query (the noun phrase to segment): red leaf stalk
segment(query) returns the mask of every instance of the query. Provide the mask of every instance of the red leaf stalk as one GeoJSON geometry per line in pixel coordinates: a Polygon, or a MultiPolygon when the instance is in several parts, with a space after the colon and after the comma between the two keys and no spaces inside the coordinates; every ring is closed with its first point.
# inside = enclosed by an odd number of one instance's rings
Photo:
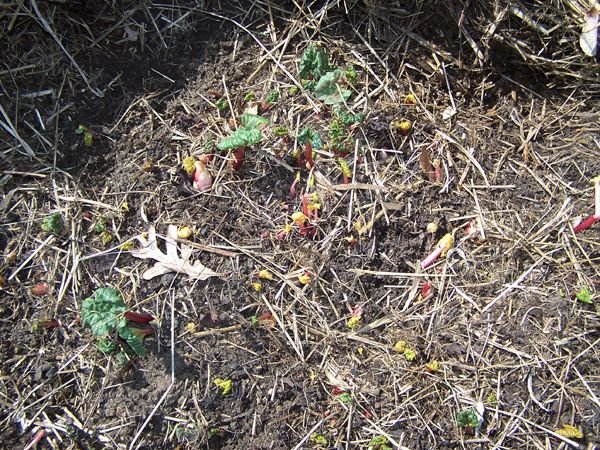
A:
{"type": "Polygon", "coordinates": [[[312,169],[313,165],[314,165],[312,155],[312,146],[310,142],[306,142],[305,147],[305,155],[306,165],[308,169],[312,169]]]}

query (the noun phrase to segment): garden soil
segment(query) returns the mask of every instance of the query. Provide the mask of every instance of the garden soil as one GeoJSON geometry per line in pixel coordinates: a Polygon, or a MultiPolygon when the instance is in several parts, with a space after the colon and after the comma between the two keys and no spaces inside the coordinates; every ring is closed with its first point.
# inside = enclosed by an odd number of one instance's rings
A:
{"type": "Polygon", "coordinates": [[[38,448],[408,449],[503,448],[592,448],[600,432],[598,392],[598,293],[599,226],[574,234],[573,220],[593,213],[593,177],[600,174],[600,133],[597,97],[573,82],[529,66],[498,42],[495,57],[480,65],[454,19],[426,8],[418,32],[429,44],[401,35],[391,44],[372,32],[394,32],[372,12],[359,21],[364,5],[326,2],[299,10],[293,2],[172,6],[149,3],[142,8],[97,2],[103,16],[92,21],[92,6],[38,5],[40,14],[26,5],[6,16],[4,49],[18,56],[2,73],[2,105],[12,123],[37,154],[31,158],[13,135],[2,134],[2,217],[0,224],[2,295],[0,306],[0,447],[23,448],[43,432],[38,448]],[[82,326],[81,303],[101,287],[117,288],[130,309],[153,315],[153,334],[144,340],[147,356],[103,354],[89,328],[82,326]],[[364,120],[345,129],[351,145],[335,149],[330,128],[338,113],[297,82],[301,55],[311,44],[326,51],[333,66],[357,71],[345,108],[366,114],[364,120]],[[131,255],[153,225],[163,252],[168,226],[189,227],[193,235],[176,243],[193,249],[191,257],[221,275],[202,280],[173,271],[147,280],[143,273],[156,262],[131,255]],[[249,147],[240,170],[233,170],[234,152],[220,151],[215,145],[237,128],[245,110],[268,118],[260,144],[249,147]],[[182,166],[186,157],[205,158],[214,183],[199,192],[182,166]],[[312,168],[295,136],[307,126],[322,135],[326,146],[315,149],[312,168]],[[420,263],[448,233],[455,239],[452,248],[429,268],[420,263]],[[39,19],[45,18],[89,79],[89,87],[39,19]],[[45,217],[57,211],[64,219],[64,231],[53,235],[40,228],[45,217]],[[21,68],[31,55],[44,50],[47,72],[21,68]],[[478,427],[460,427],[456,419],[463,410],[480,413],[478,427]],[[307,231],[291,215],[317,211],[307,231]],[[94,138],[89,147],[75,130],[82,124],[94,138]],[[350,183],[343,182],[340,158],[350,163],[350,183]],[[579,437],[557,432],[567,424],[582,432],[579,437]],[[47,282],[47,295],[33,295],[31,287],[47,282]],[[216,379],[231,380],[230,393],[215,384],[216,379]],[[591,304],[579,300],[584,289],[591,293],[591,304]],[[262,104],[272,91],[279,96],[268,105],[262,104]],[[273,279],[260,279],[259,271],[268,270],[273,279]],[[411,123],[408,134],[401,131],[403,120],[411,123]],[[103,90],[103,97],[95,96],[90,87],[103,90]],[[48,87],[52,93],[32,97],[48,87]]]}

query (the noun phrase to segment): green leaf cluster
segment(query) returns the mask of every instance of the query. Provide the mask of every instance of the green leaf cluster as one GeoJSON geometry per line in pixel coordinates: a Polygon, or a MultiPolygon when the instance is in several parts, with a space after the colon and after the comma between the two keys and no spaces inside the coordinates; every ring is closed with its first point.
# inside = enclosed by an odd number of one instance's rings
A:
{"type": "Polygon", "coordinates": [[[456,419],[457,426],[461,428],[468,426],[475,428],[479,427],[479,419],[477,414],[473,407],[463,410],[458,413],[456,419]]]}
{"type": "Polygon", "coordinates": [[[279,99],[279,93],[277,90],[273,90],[268,93],[265,100],[267,102],[265,103],[272,104],[277,103],[279,99]]]}
{"type": "Polygon", "coordinates": [[[257,115],[246,113],[244,113],[240,119],[242,126],[236,130],[229,136],[223,139],[217,144],[217,148],[222,151],[232,150],[243,147],[248,147],[256,144],[261,141],[262,135],[260,130],[260,126],[269,123],[267,119],[257,115]]]}
{"type": "Polygon", "coordinates": [[[592,297],[587,287],[585,286],[579,290],[575,295],[578,300],[583,303],[588,304],[592,304],[592,297]]]}
{"type": "Polygon", "coordinates": [[[318,79],[324,75],[329,69],[329,65],[327,52],[323,49],[316,48],[314,45],[310,45],[303,53],[299,65],[299,74],[301,79],[318,79]]]}
{"type": "Polygon", "coordinates": [[[340,108],[334,108],[333,113],[336,118],[345,126],[350,126],[355,124],[359,124],[363,122],[365,118],[365,113],[358,113],[354,114],[349,111],[344,110],[340,108]]]}
{"type": "Polygon", "coordinates": [[[371,450],[392,450],[392,448],[389,444],[389,441],[385,436],[379,435],[372,438],[368,445],[368,449],[371,450]]]}
{"type": "Polygon", "coordinates": [[[64,221],[62,215],[59,213],[53,213],[43,219],[41,226],[43,231],[48,232],[55,234],[60,234],[64,229],[64,221]]]}
{"type": "Polygon", "coordinates": [[[349,65],[348,65],[344,71],[343,75],[345,79],[349,85],[354,87],[356,85],[358,76],[356,71],[353,65],[351,64],[349,65]]]}
{"type": "MultiPolygon", "coordinates": [[[[110,288],[99,288],[94,293],[92,297],[85,299],[82,303],[82,310],[81,315],[82,321],[82,325],[91,329],[92,333],[96,336],[103,337],[116,331],[119,336],[126,341],[129,346],[138,356],[145,356],[145,350],[143,347],[143,336],[135,333],[127,324],[124,314],[127,309],[121,295],[116,289],[110,288]]],[[[100,343],[101,347],[101,351],[108,350],[108,345],[100,343]]]]}
{"type": "Polygon", "coordinates": [[[311,128],[305,127],[299,132],[297,139],[300,144],[304,144],[308,142],[310,143],[313,149],[323,149],[323,143],[321,135],[311,128]]]}
{"type": "Polygon", "coordinates": [[[351,91],[340,86],[338,82],[342,74],[341,69],[337,69],[331,72],[328,72],[319,79],[314,89],[315,96],[326,104],[331,105],[342,103],[348,100],[351,95],[351,91]]]}

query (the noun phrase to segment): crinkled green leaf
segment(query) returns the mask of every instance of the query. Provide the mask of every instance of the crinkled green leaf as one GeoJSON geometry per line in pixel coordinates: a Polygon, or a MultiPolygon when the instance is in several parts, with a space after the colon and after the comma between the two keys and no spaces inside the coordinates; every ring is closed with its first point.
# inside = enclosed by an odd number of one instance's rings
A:
{"type": "Polygon", "coordinates": [[[246,147],[257,144],[260,140],[262,136],[260,130],[255,128],[247,128],[243,127],[236,130],[229,136],[223,139],[217,144],[217,148],[222,151],[231,150],[242,147],[246,147]]]}
{"type": "Polygon", "coordinates": [[[277,103],[279,99],[279,93],[277,90],[273,90],[267,94],[266,99],[265,98],[266,103],[271,104],[277,103]]]}
{"type": "Polygon", "coordinates": [[[364,113],[358,113],[354,114],[348,111],[343,110],[339,108],[335,108],[333,112],[335,116],[339,118],[343,125],[348,126],[360,123],[364,121],[365,115],[364,113]]]}
{"type": "Polygon", "coordinates": [[[129,346],[137,355],[141,357],[145,356],[146,352],[143,346],[143,336],[137,334],[129,327],[125,323],[125,325],[118,328],[118,333],[120,337],[126,341],[129,346]]]}
{"type": "Polygon", "coordinates": [[[233,150],[242,147],[248,147],[256,144],[261,141],[262,135],[260,129],[261,125],[269,123],[267,119],[257,115],[245,113],[239,118],[242,126],[236,130],[229,136],[223,139],[217,144],[217,148],[222,151],[233,150]]]}
{"type": "Polygon", "coordinates": [[[323,142],[320,134],[311,128],[305,126],[298,135],[298,141],[300,144],[304,144],[307,142],[311,143],[312,148],[317,149],[323,149],[323,142]]]}
{"type": "Polygon", "coordinates": [[[457,426],[462,427],[470,426],[474,428],[478,428],[480,424],[477,414],[473,408],[470,408],[463,410],[458,413],[456,418],[457,426]]]}
{"type": "Polygon", "coordinates": [[[113,353],[116,350],[117,346],[114,341],[109,338],[102,338],[104,339],[100,339],[97,343],[96,346],[102,353],[107,354],[113,353]]]}
{"type": "Polygon", "coordinates": [[[311,77],[317,79],[327,72],[329,68],[328,55],[324,49],[318,49],[314,46],[309,46],[303,53],[299,65],[299,74],[301,79],[306,79],[311,77]]]}
{"type": "Polygon", "coordinates": [[[343,88],[337,84],[342,74],[341,70],[337,69],[327,73],[320,78],[314,90],[315,96],[326,104],[331,105],[341,103],[348,100],[351,94],[351,91],[343,88]]]}
{"type": "Polygon", "coordinates": [[[42,230],[50,233],[59,234],[63,231],[64,227],[64,221],[62,215],[59,213],[53,213],[46,217],[42,222],[41,226],[42,230]]]}
{"type": "Polygon", "coordinates": [[[93,296],[82,301],[82,310],[81,315],[82,321],[82,325],[91,329],[92,333],[97,336],[102,336],[110,333],[126,325],[126,320],[123,315],[127,308],[123,301],[120,293],[116,289],[110,288],[100,288],[95,291],[93,296]]]}
{"type": "Polygon", "coordinates": [[[270,123],[267,119],[258,115],[247,113],[243,113],[240,118],[241,123],[243,128],[254,128],[258,129],[262,125],[270,123]]]}

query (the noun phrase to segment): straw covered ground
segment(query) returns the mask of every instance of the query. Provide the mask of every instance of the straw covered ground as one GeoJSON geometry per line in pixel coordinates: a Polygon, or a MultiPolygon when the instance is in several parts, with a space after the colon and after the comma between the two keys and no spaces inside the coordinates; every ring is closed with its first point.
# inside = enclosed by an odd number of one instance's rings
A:
{"type": "Polygon", "coordinates": [[[598,61],[582,52],[579,42],[583,22],[596,11],[585,0],[487,2],[483,0],[450,2],[362,0],[297,1],[81,2],[21,0],[0,4],[0,167],[0,285],[0,439],[4,448],[376,449],[594,449],[600,434],[599,305],[600,222],[584,230],[579,220],[595,221],[593,178],[600,175],[600,75],[598,61]],[[433,250],[443,253],[423,263],[433,250]]]}

